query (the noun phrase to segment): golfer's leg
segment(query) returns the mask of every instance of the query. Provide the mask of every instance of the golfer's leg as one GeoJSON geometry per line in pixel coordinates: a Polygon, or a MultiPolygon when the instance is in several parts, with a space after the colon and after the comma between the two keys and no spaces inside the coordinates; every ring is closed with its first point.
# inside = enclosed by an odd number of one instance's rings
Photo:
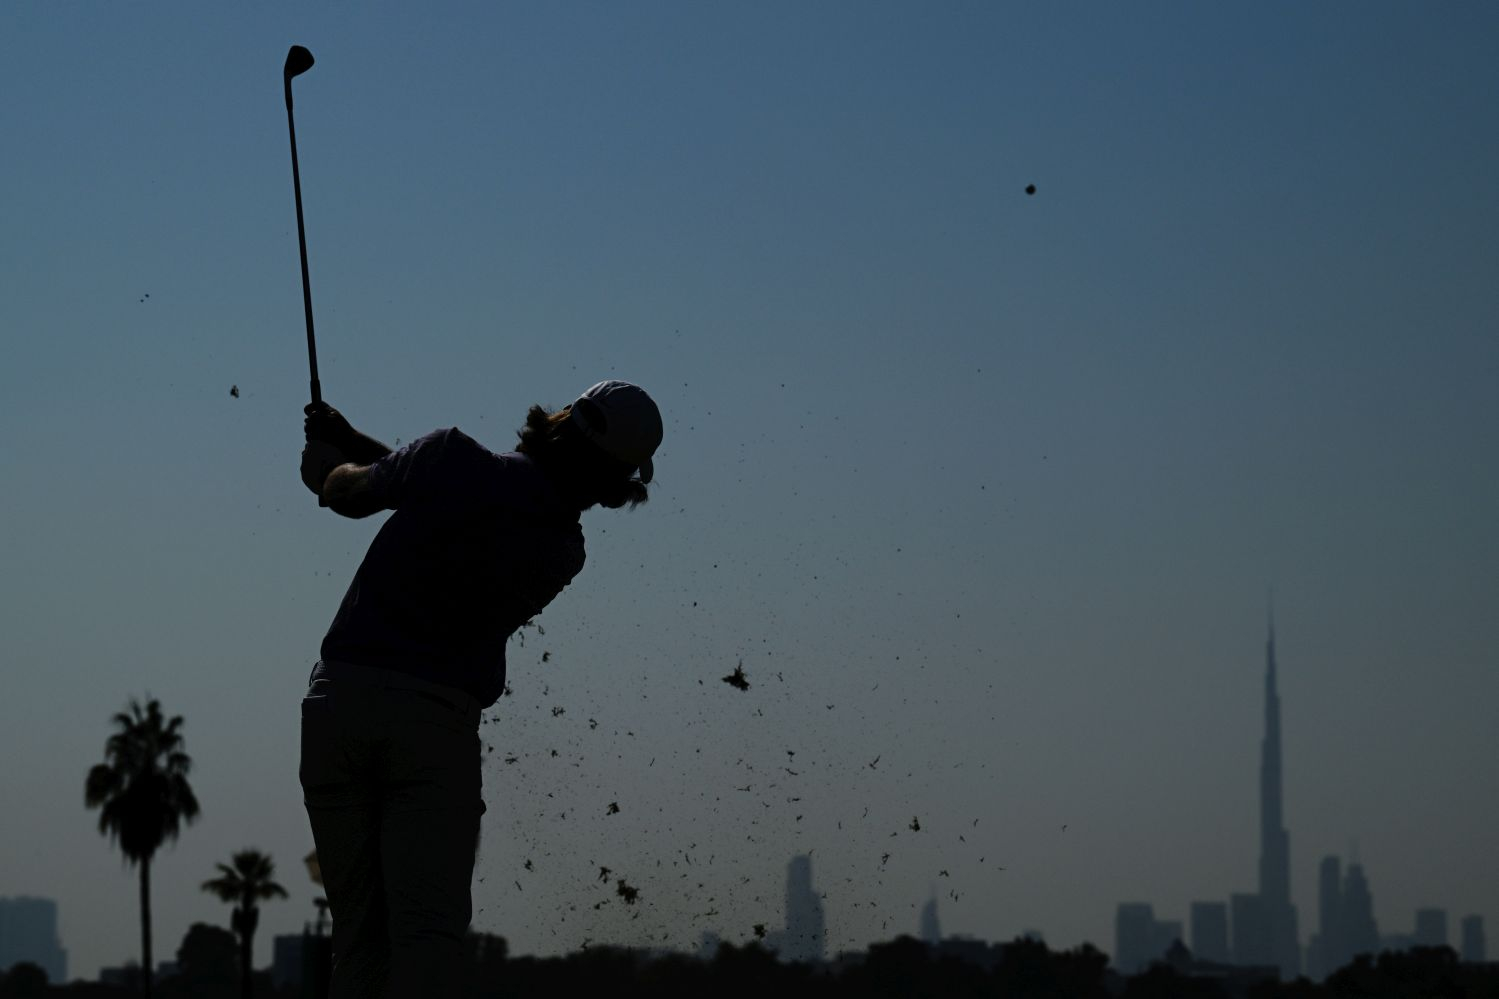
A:
{"type": "Polygon", "coordinates": [[[303,703],[301,778],[323,883],[332,918],[333,967],[330,999],[380,999],[383,995],[389,960],[380,858],[380,807],[368,774],[363,772],[366,761],[356,729],[363,713],[358,697],[338,695],[310,696],[303,703]]]}
{"type": "Polygon", "coordinates": [[[471,918],[471,884],[482,804],[478,731],[455,723],[455,712],[418,697],[401,731],[393,736],[392,783],[388,786],[381,848],[391,947],[389,997],[465,995],[469,983],[463,941],[471,918]]]}

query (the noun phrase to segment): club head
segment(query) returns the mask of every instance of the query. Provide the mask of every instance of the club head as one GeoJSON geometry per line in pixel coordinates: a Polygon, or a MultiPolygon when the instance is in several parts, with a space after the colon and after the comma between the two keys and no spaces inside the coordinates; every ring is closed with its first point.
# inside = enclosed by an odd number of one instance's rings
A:
{"type": "Polygon", "coordinates": [[[288,81],[293,77],[305,72],[314,65],[314,57],[307,48],[295,44],[289,50],[284,67],[284,76],[288,81]]]}

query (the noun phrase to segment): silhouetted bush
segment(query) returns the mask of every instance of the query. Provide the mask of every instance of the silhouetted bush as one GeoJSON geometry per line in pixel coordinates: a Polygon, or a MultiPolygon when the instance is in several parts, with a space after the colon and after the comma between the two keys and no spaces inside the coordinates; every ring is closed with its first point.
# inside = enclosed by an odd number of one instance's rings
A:
{"type": "Polygon", "coordinates": [[[0,995],[9,999],[28,999],[46,994],[48,990],[48,979],[46,971],[35,963],[23,961],[14,965],[8,973],[0,973],[0,995]]]}
{"type": "Polygon", "coordinates": [[[1324,984],[1328,994],[1335,996],[1379,997],[1417,995],[1438,999],[1442,997],[1465,997],[1470,994],[1464,984],[1456,952],[1446,947],[1418,948],[1397,952],[1387,951],[1374,958],[1369,955],[1361,955],[1348,965],[1331,975],[1324,984]]]}

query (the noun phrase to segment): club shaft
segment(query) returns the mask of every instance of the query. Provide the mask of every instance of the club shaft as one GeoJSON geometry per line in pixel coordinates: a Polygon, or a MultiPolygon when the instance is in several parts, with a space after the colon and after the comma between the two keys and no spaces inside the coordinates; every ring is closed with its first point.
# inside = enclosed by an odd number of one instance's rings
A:
{"type": "Polygon", "coordinates": [[[290,85],[289,79],[286,83],[286,97],[299,243],[302,282],[310,371],[310,384],[311,400],[314,405],[321,403],[320,386],[317,365],[313,315],[310,292],[310,284],[301,194],[297,151],[290,85]]]}

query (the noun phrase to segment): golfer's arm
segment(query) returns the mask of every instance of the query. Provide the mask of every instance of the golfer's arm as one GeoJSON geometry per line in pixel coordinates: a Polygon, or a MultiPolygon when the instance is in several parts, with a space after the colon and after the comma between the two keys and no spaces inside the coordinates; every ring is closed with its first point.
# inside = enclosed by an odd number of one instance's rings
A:
{"type": "Polygon", "coordinates": [[[369,467],[351,463],[345,463],[334,468],[325,479],[321,497],[328,507],[338,514],[355,519],[366,517],[385,509],[369,495],[369,467]]]}
{"type": "Polygon", "coordinates": [[[392,452],[392,448],[354,429],[350,448],[345,452],[357,463],[367,465],[384,457],[392,452]]]}

